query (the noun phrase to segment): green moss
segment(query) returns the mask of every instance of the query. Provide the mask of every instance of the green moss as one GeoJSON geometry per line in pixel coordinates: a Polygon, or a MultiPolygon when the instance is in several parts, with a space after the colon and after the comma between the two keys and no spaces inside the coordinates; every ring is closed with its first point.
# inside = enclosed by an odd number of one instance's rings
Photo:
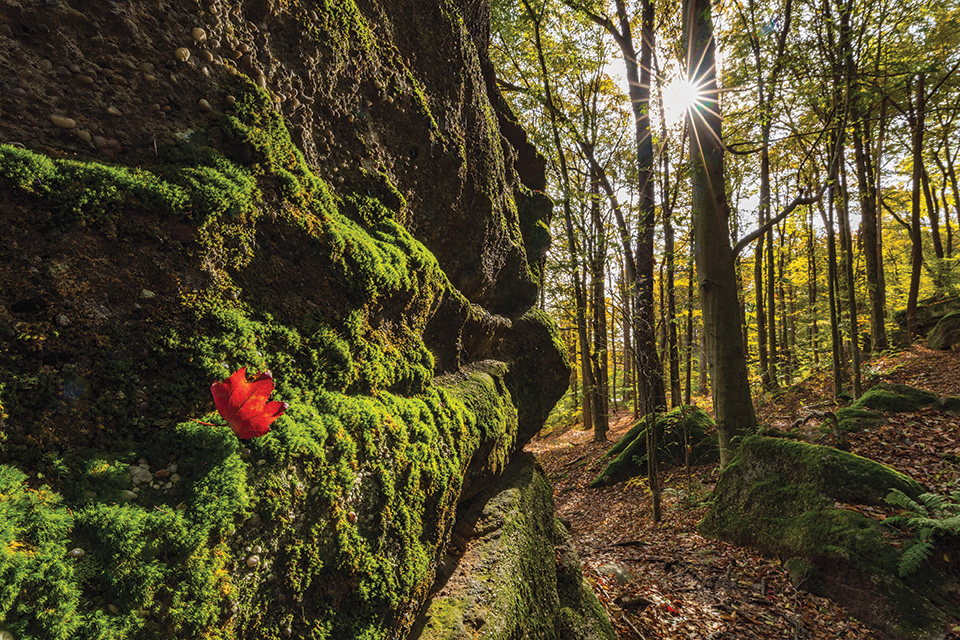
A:
{"type": "MultiPolygon", "coordinates": [[[[718,453],[716,436],[707,435],[708,431],[715,429],[713,421],[703,410],[693,406],[682,406],[658,416],[656,422],[658,442],[658,461],[673,465],[684,464],[686,447],[685,430],[691,447],[690,464],[703,464],[717,460],[718,453]]],[[[641,419],[603,456],[614,458],[589,486],[593,488],[607,486],[645,472],[647,450],[646,440],[648,425],[647,419],[641,419]]]]}
{"type": "Polygon", "coordinates": [[[109,165],[94,161],[49,158],[11,145],[0,144],[0,179],[5,180],[11,188],[30,194],[43,200],[47,206],[43,208],[44,220],[50,224],[64,225],[79,221],[107,221],[122,222],[123,211],[138,207],[205,224],[230,210],[247,211],[252,209],[257,193],[252,177],[244,170],[210,149],[205,149],[191,158],[191,166],[162,165],[153,170],[109,165]]]}
{"type": "Polygon", "coordinates": [[[430,600],[422,617],[423,630],[413,636],[419,640],[445,640],[476,637],[486,640],[504,640],[521,637],[533,640],[583,640],[587,638],[612,639],[615,635],[599,602],[584,582],[577,557],[570,544],[567,532],[553,515],[552,489],[542,472],[528,455],[524,455],[511,463],[503,477],[463,507],[458,521],[472,523],[472,531],[459,531],[463,535],[471,535],[470,574],[456,577],[457,586],[430,600]]]}
{"type": "Polygon", "coordinates": [[[840,409],[835,412],[840,428],[849,432],[853,432],[860,431],[876,427],[879,423],[882,417],[880,412],[859,408],[855,406],[840,409]]]}
{"type": "Polygon", "coordinates": [[[884,412],[895,413],[910,412],[931,404],[936,400],[937,396],[930,392],[910,387],[906,385],[890,383],[881,383],[872,388],[864,394],[852,405],[852,409],[871,409],[884,412]]]}

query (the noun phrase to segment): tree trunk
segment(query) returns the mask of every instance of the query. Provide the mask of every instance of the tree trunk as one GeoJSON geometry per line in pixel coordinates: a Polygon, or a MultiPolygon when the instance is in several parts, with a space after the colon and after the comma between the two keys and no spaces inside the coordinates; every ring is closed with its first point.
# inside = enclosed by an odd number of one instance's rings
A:
{"type": "Polygon", "coordinates": [[[591,171],[590,192],[592,196],[590,204],[591,218],[595,243],[591,264],[591,275],[593,348],[592,361],[594,385],[592,398],[594,442],[605,442],[607,437],[609,409],[608,404],[609,396],[606,305],[605,292],[606,231],[600,209],[600,195],[599,178],[591,171]]]}
{"type": "Polygon", "coordinates": [[[669,373],[671,394],[670,407],[680,407],[682,395],[680,371],[675,283],[675,264],[674,229],[668,217],[664,222],[666,241],[667,260],[666,279],[667,307],[667,323],[669,362],[669,373]]]}
{"type": "Polygon", "coordinates": [[[688,278],[686,318],[685,389],[685,404],[690,405],[692,401],[692,355],[694,346],[693,343],[693,295],[694,291],[693,287],[694,277],[692,260],[688,262],[688,278]]]}
{"type": "MultiPolygon", "coordinates": [[[[771,387],[767,349],[767,330],[766,309],[764,299],[764,281],[763,277],[764,255],[764,238],[762,235],[756,245],[754,256],[754,285],[756,301],[756,326],[761,384],[765,390],[771,387]]],[[[763,214],[765,210],[761,208],[760,223],[761,227],[766,221],[763,214]]]]}
{"type": "Polygon", "coordinates": [[[815,230],[813,222],[813,212],[811,208],[808,229],[807,258],[808,262],[808,307],[812,318],[809,328],[809,341],[813,354],[813,361],[815,366],[819,365],[819,338],[817,308],[817,281],[818,275],[815,248],[815,230]]]}
{"type": "Polygon", "coordinates": [[[834,203],[832,194],[829,206],[824,212],[822,201],[817,203],[825,226],[827,230],[828,258],[828,299],[832,354],[832,365],[834,385],[834,397],[839,398],[843,391],[842,360],[842,346],[840,335],[837,302],[837,261],[834,216],[834,203]]]}
{"type": "MultiPolygon", "coordinates": [[[[662,366],[656,346],[653,286],[654,282],[655,246],[654,155],[649,113],[650,108],[651,64],[654,41],[653,27],[654,7],[651,0],[643,0],[641,21],[642,37],[638,76],[637,59],[629,34],[629,21],[623,0],[616,0],[622,35],[630,46],[622,48],[626,65],[635,123],[639,183],[638,238],[636,249],[637,286],[637,346],[645,412],[662,411],[666,406],[666,397],[662,366]]],[[[651,487],[657,503],[659,491],[651,487]]]]}
{"type": "Polygon", "coordinates": [[[721,466],[728,464],[732,457],[735,438],[754,429],[757,423],[751,396],[741,335],[738,302],[738,285],[729,233],[730,210],[725,190],[723,162],[724,150],[721,133],[722,125],[716,71],[710,0],[684,0],[684,29],[688,55],[686,63],[687,76],[703,88],[702,105],[687,115],[691,133],[692,219],[696,262],[708,356],[712,373],[714,407],[719,437],[721,466]]]}
{"type": "Polygon", "coordinates": [[[932,270],[936,294],[942,296],[946,288],[946,275],[944,271],[944,251],[940,231],[939,208],[938,202],[934,196],[928,173],[924,165],[921,174],[921,179],[924,197],[930,225],[931,236],[935,258],[932,270]]]}
{"type": "Polygon", "coordinates": [[[852,392],[855,400],[861,396],[861,369],[859,339],[858,319],[853,266],[853,256],[852,237],[850,229],[848,209],[848,194],[842,150],[839,160],[839,183],[835,182],[835,186],[831,192],[831,197],[834,201],[839,221],[841,236],[841,246],[844,256],[845,281],[849,310],[850,336],[852,367],[852,392]]]}
{"type": "MultiPolygon", "coordinates": [[[[856,109],[853,118],[854,151],[860,201],[861,223],[860,228],[863,247],[870,311],[871,346],[879,350],[887,349],[887,341],[884,320],[885,313],[884,298],[881,294],[880,273],[884,268],[877,251],[878,241],[877,196],[873,165],[868,151],[870,147],[870,131],[869,120],[859,107],[860,96],[853,100],[856,109]]],[[[848,65],[848,73],[855,75],[851,54],[848,65]]]]}
{"type": "Polygon", "coordinates": [[[919,73],[916,80],[916,101],[910,110],[909,120],[911,125],[913,170],[912,171],[911,222],[911,274],[906,314],[907,333],[911,341],[918,336],[917,318],[916,314],[918,301],[922,263],[921,204],[920,200],[922,185],[923,163],[922,154],[925,123],[925,74],[919,73]]]}

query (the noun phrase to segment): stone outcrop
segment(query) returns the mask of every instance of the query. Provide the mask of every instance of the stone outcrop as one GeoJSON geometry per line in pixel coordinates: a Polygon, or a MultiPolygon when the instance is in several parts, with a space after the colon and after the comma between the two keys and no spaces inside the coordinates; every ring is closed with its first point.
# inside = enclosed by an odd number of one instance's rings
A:
{"type": "Polygon", "coordinates": [[[927,335],[927,344],[931,349],[944,350],[952,350],[957,351],[960,347],[960,311],[953,311],[941,317],[927,335]]]}
{"type": "Polygon", "coordinates": [[[0,570],[6,594],[0,601],[0,629],[18,638],[405,638],[431,589],[462,500],[482,493],[540,425],[567,385],[568,366],[551,321],[535,309],[540,259],[549,241],[543,164],[498,95],[486,59],[486,4],[475,0],[109,1],[0,1],[0,262],[0,570]],[[240,366],[273,372],[276,398],[290,406],[265,437],[241,443],[213,410],[209,386],[240,366]]]}
{"type": "Polygon", "coordinates": [[[943,638],[946,623],[959,613],[951,595],[956,574],[950,563],[938,561],[941,556],[952,553],[955,541],[939,551],[922,569],[904,578],[900,574],[900,561],[909,546],[894,539],[895,531],[861,512],[862,505],[881,505],[894,488],[915,501],[924,490],[915,480],[879,463],[832,448],[783,439],[752,436],[743,441],[734,460],[722,471],[714,492],[714,504],[700,525],[701,533],[736,544],[750,546],[781,558],[798,587],[836,600],[857,617],[875,627],[881,637],[913,640],[943,638]]]}

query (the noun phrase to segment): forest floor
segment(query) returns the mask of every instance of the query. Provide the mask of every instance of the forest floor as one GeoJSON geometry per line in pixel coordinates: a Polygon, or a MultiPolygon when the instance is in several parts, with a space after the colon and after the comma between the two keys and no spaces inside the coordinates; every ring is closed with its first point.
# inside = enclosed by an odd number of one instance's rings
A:
{"type": "MultiPolygon", "coordinates": [[[[596,443],[580,424],[529,443],[527,450],[535,453],[553,484],[557,515],[569,525],[586,576],[609,614],[621,640],[684,639],[879,639],[878,635],[835,602],[795,589],[779,559],[700,536],[696,526],[707,510],[705,502],[718,477],[717,464],[692,468],[689,478],[682,467],[663,473],[663,519],[658,526],[651,521],[652,502],[647,482],[638,478],[600,490],[586,488],[605,466],[601,455],[634,424],[632,413],[620,412],[611,417],[608,443],[596,443]]],[[[960,420],[926,408],[915,413],[887,415],[878,428],[850,435],[851,451],[884,463],[910,475],[939,494],[956,488],[960,473],[960,420]]],[[[870,360],[865,367],[874,380],[907,384],[943,395],[960,395],[960,353],[934,351],[917,346],[899,353],[870,360]]],[[[812,410],[829,410],[832,406],[832,379],[828,372],[812,376],[779,396],[758,401],[758,417],[763,426],[783,429],[812,410]]],[[[883,518],[883,510],[867,507],[872,517],[883,518]]]]}

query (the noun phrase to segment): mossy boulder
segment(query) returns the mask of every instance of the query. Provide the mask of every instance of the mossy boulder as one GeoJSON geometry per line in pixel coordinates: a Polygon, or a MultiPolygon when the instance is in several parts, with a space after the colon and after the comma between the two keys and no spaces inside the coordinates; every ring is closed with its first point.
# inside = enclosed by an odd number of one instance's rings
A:
{"type": "MultiPolygon", "coordinates": [[[[960,310],[960,297],[944,298],[928,298],[919,302],[916,311],[917,327],[921,334],[925,334],[937,325],[940,319],[947,315],[960,310]]],[[[901,329],[906,329],[906,309],[893,312],[893,318],[901,329]]]]}
{"type": "Polygon", "coordinates": [[[888,542],[883,524],[836,503],[877,506],[894,487],[915,498],[924,490],[916,481],[877,462],[831,448],[789,440],[754,436],[744,439],[733,461],[722,471],[712,497],[713,505],[699,526],[701,533],[736,544],[752,547],[787,560],[787,568],[801,587],[837,600],[852,613],[890,637],[915,639],[940,637],[946,620],[958,613],[948,600],[952,580],[929,567],[905,580],[899,577],[898,566],[901,550],[888,542]]]}
{"type": "Polygon", "coordinates": [[[514,459],[503,476],[459,509],[452,545],[445,559],[437,590],[418,619],[409,640],[510,640],[517,638],[532,640],[614,640],[616,635],[600,603],[583,579],[578,558],[566,529],[553,515],[552,489],[542,470],[531,455],[523,454],[514,459]]]}
{"type": "Polygon", "coordinates": [[[840,409],[835,412],[840,428],[847,432],[860,431],[876,427],[881,421],[883,413],[901,413],[914,411],[938,402],[938,396],[931,392],[896,383],[879,383],[865,393],[849,407],[840,409]]]}
{"type": "Polygon", "coordinates": [[[889,413],[899,413],[915,411],[923,407],[931,405],[936,401],[937,395],[931,392],[896,383],[880,383],[873,387],[861,396],[850,408],[860,410],[871,410],[889,413]]]}
{"type": "Polygon", "coordinates": [[[861,431],[876,427],[880,422],[882,418],[882,412],[851,406],[839,409],[835,413],[840,429],[849,432],[861,431]]]}
{"type": "MultiPolygon", "coordinates": [[[[686,447],[690,447],[690,463],[696,465],[715,462],[719,456],[715,424],[708,414],[696,406],[688,405],[675,408],[656,417],[656,430],[658,441],[658,461],[670,465],[684,464],[686,447]]],[[[642,417],[603,457],[613,459],[589,486],[595,488],[612,485],[634,476],[646,473],[648,419],[642,417]]]]}
{"type": "Polygon", "coordinates": [[[942,317],[928,334],[926,338],[928,346],[932,349],[941,350],[957,350],[960,346],[960,310],[953,311],[942,317]]]}

